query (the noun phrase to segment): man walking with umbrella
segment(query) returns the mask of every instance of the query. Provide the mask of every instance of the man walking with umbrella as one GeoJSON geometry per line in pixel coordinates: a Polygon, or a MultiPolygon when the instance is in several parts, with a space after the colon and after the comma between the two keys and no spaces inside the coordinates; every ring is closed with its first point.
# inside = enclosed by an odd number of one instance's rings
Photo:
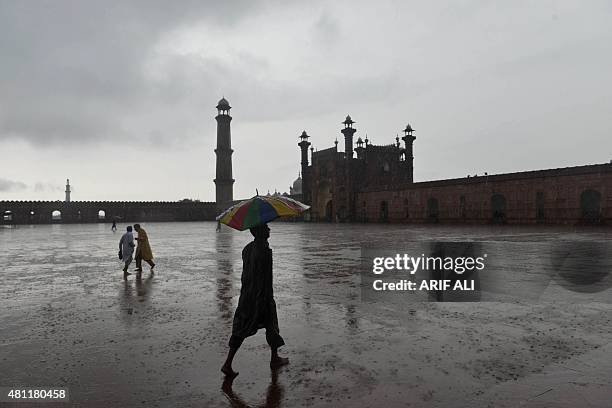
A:
{"type": "Polygon", "coordinates": [[[270,230],[267,223],[279,217],[299,216],[310,207],[288,197],[280,196],[261,196],[257,195],[229,208],[216,218],[219,222],[241,231],[249,229],[254,238],[242,251],[243,269],[241,280],[242,285],[238,305],[233,319],[232,332],[229,342],[229,350],[227,358],[221,370],[230,380],[239,374],[232,369],[232,363],[235,355],[245,338],[253,335],[261,328],[266,328],[266,339],[271,349],[271,356],[270,365],[272,369],[288,364],[289,360],[278,355],[278,348],[285,344],[279,333],[278,322],[272,284],[272,251],[269,247],[268,241],[270,230]]]}
{"type": "Polygon", "coordinates": [[[238,305],[233,319],[232,332],[229,342],[229,352],[221,371],[232,379],[239,374],[232,369],[233,359],[244,339],[255,334],[261,327],[266,329],[266,339],[271,349],[271,356],[270,365],[272,369],[288,364],[289,360],[278,355],[277,349],[285,344],[283,338],[280,336],[275,301],[273,296],[272,275],[272,251],[269,247],[268,240],[271,231],[266,223],[249,229],[255,239],[244,247],[242,252],[243,266],[241,291],[238,305]]]}

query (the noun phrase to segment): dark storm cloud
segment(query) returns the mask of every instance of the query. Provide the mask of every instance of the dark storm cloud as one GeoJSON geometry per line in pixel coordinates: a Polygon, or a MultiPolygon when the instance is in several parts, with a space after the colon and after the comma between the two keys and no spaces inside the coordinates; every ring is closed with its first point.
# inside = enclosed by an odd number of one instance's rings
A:
{"type": "Polygon", "coordinates": [[[271,19],[281,32],[290,27],[283,20],[294,15],[291,3],[253,2],[182,1],[176,4],[164,1],[130,2],[3,2],[0,17],[0,46],[3,62],[0,68],[0,140],[21,139],[38,146],[102,143],[138,143],[145,147],[187,144],[195,138],[212,137],[212,133],[203,135],[203,115],[213,115],[215,101],[222,95],[241,102],[239,114],[242,120],[263,121],[321,114],[329,111],[337,101],[368,102],[391,98],[401,90],[395,77],[379,72],[349,75],[344,71],[334,71],[302,79],[289,76],[278,80],[275,69],[298,57],[301,51],[311,46],[325,49],[308,62],[321,66],[341,34],[339,23],[328,10],[313,16],[309,31],[293,35],[288,53],[268,52],[264,43],[261,49],[225,47],[220,54],[231,48],[231,55],[225,59],[214,53],[160,52],[157,48],[163,36],[196,25],[210,27],[222,38],[209,40],[214,44],[233,34],[249,37],[241,22],[272,9],[283,9],[277,19],[271,19]]]}
{"type": "MultiPolygon", "coordinates": [[[[389,101],[402,94],[402,86],[397,76],[390,73],[373,73],[369,75],[351,77],[340,72],[332,74],[318,76],[316,80],[298,81],[275,80],[269,69],[270,61],[251,55],[243,55],[236,63],[229,65],[219,60],[202,58],[197,56],[177,57],[166,65],[167,78],[156,88],[159,98],[169,105],[184,104],[181,110],[176,109],[178,116],[189,111],[194,104],[209,112],[212,104],[218,96],[224,93],[230,101],[239,100],[243,103],[235,113],[242,119],[255,122],[308,116],[322,114],[336,108],[338,101],[350,101],[352,105],[361,103],[370,104],[382,101],[389,101]],[[262,75],[254,75],[254,71],[262,71],[262,75]],[[183,97],[190,94],[189,98],[183,97]]],[[[201,124],[202,112],[197,115],[197,121],[201,124]]]]}
{"type": "Polygon", "coordinates": [[[23,190],[27,188],[27,185],[24,183],[19,181],[15,181],[2,178],[0,178],[0,191],[4,192],[19,191],[23,190]]]}
{"type": "Polygon", "coordinates": [[[120,1],[112,2],[52,1],[44,2],[22,1],[2,1],[0,5],[0,49],[2,53],[0,68],[0,139],[20,138],[36,144],[58,144],[79,141],[115,139],[122,137],[142,137],[130,127],[133,116],[139,117],[144,112],[160,109],[160,102],[143,72],[143,63],[151,53],[151,49],[162,34],[187,24],[199,22],[220,26],[235,25],[246,14],[263,5],[256,2],[183,1],[175,3],[165,1],[127,2],[120,1]]]}

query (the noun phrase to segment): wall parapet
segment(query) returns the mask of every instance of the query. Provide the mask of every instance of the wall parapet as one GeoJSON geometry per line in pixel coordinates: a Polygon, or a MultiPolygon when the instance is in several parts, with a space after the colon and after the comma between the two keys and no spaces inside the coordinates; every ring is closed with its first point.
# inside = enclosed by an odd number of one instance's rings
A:
{"type": "Polygon", "coordinates": [[[2,200],[0,204],[0,222],[6,224],[34,224],[57,223],[90,223],[119,221],[123,222],[132,221],[144,222],[161,221],[213,221],[217,212],[216,203],[212,202],[184,201],[86,201],[12,201],[2,200]]]}
{"type": "Polygon", "coordinates": [[[408,188],[420,188],[459,185],[468,185],[509,181],[515,181],[529,179],[541,179],[555,177],[575,176],[601,174],[612,174],[612,164],[598,164],[560,168],[496,174],[471,176],[460,178],[427,181],[389,185],[383,185],[369,186],[360,190],[360,192],[370,192],[394,190],[402,190],[408,188]]]}

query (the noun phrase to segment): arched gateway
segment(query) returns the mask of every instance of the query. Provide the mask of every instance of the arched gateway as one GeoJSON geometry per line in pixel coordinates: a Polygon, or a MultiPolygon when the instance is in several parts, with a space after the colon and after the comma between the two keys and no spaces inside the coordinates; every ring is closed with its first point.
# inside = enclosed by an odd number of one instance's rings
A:
{"type": "Polygon", "coordinates": [[[601,193],[598,191],[590,189],[583,191],[580,198],[580,200],[582,221],[585,223],[596,224],[601,222],[601,193]]]}

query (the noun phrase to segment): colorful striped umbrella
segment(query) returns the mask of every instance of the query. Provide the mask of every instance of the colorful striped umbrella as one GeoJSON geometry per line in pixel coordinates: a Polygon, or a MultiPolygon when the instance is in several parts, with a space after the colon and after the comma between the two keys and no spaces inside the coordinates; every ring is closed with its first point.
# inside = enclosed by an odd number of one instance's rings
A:
{"type": "Polygon", "coordinates": [[[218,216],[216,220],[231,227],[241,231],[254,227],[265,224],[279,217],[292,216],[298,216],[310,208],[310,207],[298,201],[285,196],[263,196],[257,195],[252,198],[241,202],[231,207],[218,216]]]}

